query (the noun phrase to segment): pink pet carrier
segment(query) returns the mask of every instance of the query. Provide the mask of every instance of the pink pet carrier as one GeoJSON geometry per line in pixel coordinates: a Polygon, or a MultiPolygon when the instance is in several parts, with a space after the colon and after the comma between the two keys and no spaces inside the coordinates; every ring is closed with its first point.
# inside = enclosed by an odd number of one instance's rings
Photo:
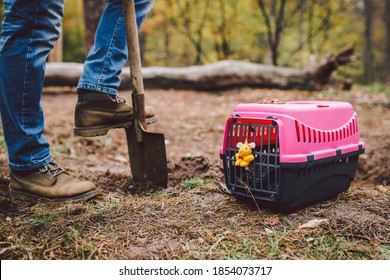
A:
{"type": "Polygon", "coordinates": [[[220,150],[220,154],[223,161],[226,185],[230,192],[239,199],[245,201],[256,201],[261,206],[283,209],[292,209],[332,197],[348,189],[355,175],[359,155],[363,153],[365,145],[360,139],[356,114],[351,104],[344,102],[316,101],[306,101],[302,102],[287,102],[283,104],[240,104],[234,109],[233,113],[226,123],[223,144],[220,150]],[[252,154],[250,163],[244,167],[236,165],[240,143],[252,143],[252,154]]]}

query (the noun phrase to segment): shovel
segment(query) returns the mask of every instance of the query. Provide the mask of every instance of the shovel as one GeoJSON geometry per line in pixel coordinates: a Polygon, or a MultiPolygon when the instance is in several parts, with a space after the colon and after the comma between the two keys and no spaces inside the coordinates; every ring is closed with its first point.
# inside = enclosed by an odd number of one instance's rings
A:
{"type": "Polygon", "coordinates": [[[134,182],[142,185],[149,184],[156,186],[166,187],[168,174],[167,169],[167,161],[165,145],[165,139],[164,134],[148,132],[145,119],[145,109],[144,88],[141,70],[141,63],[134,0],[122,0],[124,9],[127,41],[129,56],[130,73],[132,90],[132,102],[134,113],[134,119],[133,123],[130,127],[125,129],[126,133],[129,155],[131,169],[134,182]]]}

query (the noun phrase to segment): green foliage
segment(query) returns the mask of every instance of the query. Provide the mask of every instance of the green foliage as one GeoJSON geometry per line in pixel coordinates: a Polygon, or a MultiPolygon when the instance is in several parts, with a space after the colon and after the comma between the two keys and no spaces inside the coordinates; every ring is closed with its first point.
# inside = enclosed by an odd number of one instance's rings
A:
{"type": "MultiPolygon", "coordinates": [[[[267,63],[269,55],[268,36],[263,16],[256,0],[167,0],[165,1],[156,1],[155,6],[141,29],[141,42],[143,66],[185,66],[208,63],[224,59],[236,59],[262,63],[267,63]]],[[[364,49],[364,7],[361,1],[352,0],[348,1],[311,1],[294,0],[286,2],[281,41],[278,51],[278,61],[280,66],[306,67],[314,62],[318,62],[346,45],[355,44],[357,53],[362,53],[364,49]]],[[[64,61],[83,62],[86,54],[85,29],[83,17],[83,0],[67,0],[63,25],[64,47],[64,61]]],[[[386,37],[383,19],[384,2],[376,1],[376,16],[373,21],[373,50],[374,54],[373,69],[376,81],[384,81],[385,69],[384,60],[386,56],[384,46],[386,37]]],[[[340,68],[339,74],[352,78],[357,82],[362,81],[363,63],[359,61],[340,68]]],[[[2,20],[3,2],[0,2],[0,20],[2,20]]]]}
{"type": "Polygon", "coordinates": [[[43,226],[52,222],[55,216],[53,213],[48,211],[46,205],[44,204],[38,203],[32,208],[33,216],[32,224],[37,227],[42,226],[43,226]]]}
{"type": "Polygon", "coordinates": [[[81,0],[66,0],[65,13],[63,23],[63,52],[65,62],[83,62],[86,56],[86,52],[85,29],[83,15],[83,6],[81,0]]]}
{"type": "Polygon", "coordinates": [[[151,13],[141,29],[145,42],[143,50],[144,54],[144,65],[179,66],[185,66],[202,63],[209,63],[223,59],[240,59],[254,61],[260,61],[265,53],[263,49],[257,47],[259,40],[258,33],[264,33],[265,29],[260,26],[260,21],[252,0],[245,0],[212,1],[206,0],[201,1],[189,0],[181,1],[173,0],[167,1],[157,1],[151,13]]]}
{"type": "Polygon", "coordinates": [[[203,186],[209,183],[209,182],[205,177],[201,176],[199,177],[197,177],[184,180],[181,184],[181,185],[185,190],[189,190],[193,189],[197,187],[203,186]]]}
{"type": "Polygon", "coordinates": [[[5,150],[6,150],[6,145],[4,137],[1,132],[0,134],[0,151],[5,150]]]}
{"type": "Polygon", "coordinates": [[[360,90],[363,92],[372,94],[381,93],[386,93],[389,97],[390,95],[390,87],[383,83],[377,82],[371,83],[373,84],[363,86],[359,86],[359,90],[360,90]]]}
{"type": "Polygon", "coordinates": [[[76,218],[72,217],[72,222],[75,232],[79,237],[83,238],[84,236],[84,232],[83,228],[80,224],[80,223],[76,218]]]}

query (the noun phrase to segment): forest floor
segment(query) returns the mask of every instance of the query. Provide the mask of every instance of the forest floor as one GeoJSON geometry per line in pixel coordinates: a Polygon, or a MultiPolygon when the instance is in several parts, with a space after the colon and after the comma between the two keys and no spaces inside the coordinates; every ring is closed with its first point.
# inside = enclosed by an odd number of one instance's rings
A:
{"type": "MultiPolygon", "coordinates": [[[[92,138],[80,138],[72,135],[74,108],[78,96],[71,90],[66,93],[45,93],[42,101],[46,119],[45,130],[46,136],[51,144],[53,156],[73,175],[93,181],[101,192],[100,196],[91,201],[83,203],[63,203],[39,202],[17,197],[10,197],[8,192],[9,176],[4,138],[0,133],[0,259],[7,259],[366,259],[390,259],[390,96],[384,93],[372,94],[356,89],[349,92],[313,92],[249,89],[237,89],[217,92],[200,92],[173,90],[151,90],[146,92],[146,103],[156,109],[159,121],[148,129],[165,133],[169,171],[169,188],[153,190],[149,189],[134,193],[128,159],[127,145],[124,130],[111,130],[107,136],[92,138]],[[224,180],[219,152],[226,120],[237,103],[258,102],[266,98],[275,98],[286,101],[297,100],[339,100],[351,102],[358,115],[361,136],[366,145],[366,153],[360,156],[357,174],[349,190],[331,199],[285,214],[271,211],[242,203],[221,191],[217,185],[224,180]],[[316,222],[316,225],[307,226],[307,222],[316,222]]],[[[121,92],[120,95],[130,100],[130,92],[121,92]]]]}

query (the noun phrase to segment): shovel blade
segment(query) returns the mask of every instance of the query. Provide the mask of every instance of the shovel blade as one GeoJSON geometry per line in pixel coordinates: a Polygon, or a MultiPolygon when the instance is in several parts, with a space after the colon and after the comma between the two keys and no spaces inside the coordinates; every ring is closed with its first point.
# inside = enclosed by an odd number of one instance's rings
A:
{"type": "Polygon", "coordinates": [[[126,133],[129,153],[130,163],[133,179],[135,182],[143,184],[150,183],[156,186],[167,187],[168,178],[167,161],[165,142],[165,138],[163,134],[146,131],[140,125],[142,136],[142,141],[139,141],[137,137],[135,125],[133,125],[125,129],[126,133]]]}

